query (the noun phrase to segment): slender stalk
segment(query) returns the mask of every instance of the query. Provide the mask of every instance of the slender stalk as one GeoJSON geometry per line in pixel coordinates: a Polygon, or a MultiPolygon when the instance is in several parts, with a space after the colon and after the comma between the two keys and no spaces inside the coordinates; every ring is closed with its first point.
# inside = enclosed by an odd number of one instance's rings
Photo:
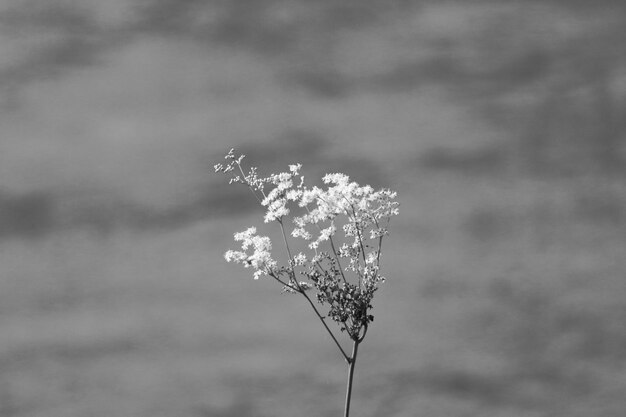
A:
{"type": "Polygon", "coordinates": [[[303,291],[300,293],[305,297],[321,322],[324,326],[326,330],[333,340],[343,356],[348,363],[350,363],[352,359],[347,355],[341,345],[338,341],[333,333],[325,322],[325,318],[321,316],[321,315],[308,295],[303,291]]]}
{"type": "Polygon", "coordinates": [[[349,361],[349,366],[348,379],[347,383],[345,404],[344,413],[344,417],[349,417],[352,390],[354,373],[357,355],[358,348],[360,341],[355,339],[353,342],[353,348],[351,357],[349,361]]]}

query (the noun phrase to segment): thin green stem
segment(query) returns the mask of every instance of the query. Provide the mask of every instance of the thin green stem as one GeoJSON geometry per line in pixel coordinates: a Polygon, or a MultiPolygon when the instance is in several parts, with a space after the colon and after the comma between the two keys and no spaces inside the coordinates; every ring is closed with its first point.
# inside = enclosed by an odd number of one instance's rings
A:
{"type": "Polygon", "coordinates": [[[351,397],[353,384],[353,380],[357,356],[358,348],[360,341],[358,340],[354,340],[352,354],[348,362],[349,364],[348,379],[347,383],[345,404],[344,413],[344,417],[349,417],[351,397]]]}

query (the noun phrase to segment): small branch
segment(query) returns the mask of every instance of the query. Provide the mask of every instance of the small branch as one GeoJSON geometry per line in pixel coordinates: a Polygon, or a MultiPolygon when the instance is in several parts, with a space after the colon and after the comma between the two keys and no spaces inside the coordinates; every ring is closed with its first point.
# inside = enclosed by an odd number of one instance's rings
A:
{"type": "Polygon", "coordinates": [[[270,276],[280,283],[286,287],[290,288],[295,291],[298,292],[302,291],[298,288],[293,287],[292,285],[285,282],[279,278],[278,277],[276,274],[272,273],[270,273],[269,276],[270,276]]]}
{"type": "Polygon", "coordinates": [[[317,316],[336,345],[339,349],[345,360],[346,360],[349,364],[351,360],[345,352],[341,345],[339,343],[335,336],[326,323],[324,318],[319,312],[310,298],[303,290],[301,293],[307,300],[311,306],[317,316]]]}

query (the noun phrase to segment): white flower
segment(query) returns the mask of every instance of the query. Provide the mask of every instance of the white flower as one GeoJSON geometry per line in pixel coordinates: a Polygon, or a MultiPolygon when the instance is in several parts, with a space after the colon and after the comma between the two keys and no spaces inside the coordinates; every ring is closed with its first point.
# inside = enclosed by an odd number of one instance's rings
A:
{"type": "Polygon", "coordinates": [[[227,261],[243,264],[246,268],[251,267],[255,269],[254,278],[258,279],[259,276],[268,274],[273,272],[277,265],[276,261],[272,259],[271,254],[272,245],[269,237],[256,235],[256,228],[250,226],[246,231],[235,234],[235,241],[242,241],[242,251],[236,251],[230,250],[226,252],[224,256],[227,261]],[[249,248],[254,250],[250,255],[248,252],[249,248]]]}
{"type": "Polygon", "coordinates": [[[294,265],[299,266],[305,265],[307,261],[307,257],[301,252],[300,251],[293,259],[293,261],[294,265]]]}
{"type": "Polygon", "coordinates": [[[325,241],[329,239],[332,235],[333,236],[336,231],[336,228],[333,221],[330,226],[326,228],[321,230],[320,235],[318,239],[321,241],[325,241]]]}
{"type": "Polygon", "coordinates": [[[283,181],[280,181],[277,185],[276,189],[282,192],[289,189],[293,186],[293,182],[290,178],[283,181]]]}
{"type": "Polygon", "coordinates": [[[352,223],[347,223],[342,226],[343,230],[346,237],[352,237],[357,235],[357,231],[356,226],[352,223]]]}
{"type": "Polygon", "coordinates": [[[339,251],[338,255],[341,257],[347,258],[352,257],[357,257],[359,253],[359,247],[351,246],[346,243],[344,243],[339,249],[339,251]]]}
{"type": "Polygon", "coordinates": [[[385,228],[374,228],[370,230],[370,239],[375,239],[384,236],[388,235],[388,230],[385,228]]]}
{"type": "Polygon", "coordinates": [[[312,250],[318,248],[320,243],[328,240],[334,235],[336,231],[336,228],[333,221],[332,223],[332,220],[330,226],[321,230],[319,235],[316,240],[316,241],[310,243],[309,246],[312,250]]]}
{"type": "Polygon", "coordinates": [[[294,228],[290,234],[294,237],[299,237],[306,240],[311,240],[312,236],[308,231],[301,227],[297,227],[299,228],[294,228]]]}
{"type": "MultiPolygon", "coordinates": [[[[290,214],[291,204],[297,204],[303,211],[300,216],[293,216],[294,228],[291,232],[292,237],[305,239],[311,252],[299,253],[289,260],[289,266],[280,266],[271,256],[272,245],[269,237],[257,235],[257,229],[253,227],[234,235],[236,241],[241,242],[241,250],[229,250],[223,255],[227,261],[238,263],[253,270],[254,280],[266,275],[277,277],[285,273],[295,273],[296,268],[306,277],[305,266],[311,264],[322,270],[332,268],[331,274],[322,276],[331,284],[342,284],[338,281],[334,283],[329,282],[339,279],[334,268],[339,267],[358,276],[358,285],[363,297],[362,301],[367,304],[376,288],[385,278],[379,274],[380,240],[388,234],[387,226],[391,217],[397,215],[399,204],[396,200],[396,193],[388,189],[375,190],[369,185],[361,186],[342,173],[328,173],[322,179],[325,187],[305,187],[304,177],[300,176],[301,164],[292,164],[287,171],[265,177],[259,177],[255,168],[251,168],[247,175],[241,166],[242,157],[237,158],[232,151],[226,156],[227,163],[214,165],[216,171],[226,173],[236,168],[243,171],[240,175],[230,174],[232,182],[238,182],[249,186],[266,209],[264,222],[281,221],[290,214]],[[332,239],[337,232],[335,223],[342,225],[342,236],[330,245],[338,258],[342,258],[340,267],[332,254],[317,250],[323,242],[332,239]],[[320,231],[313,236],[310,225],[314,225],[320,231]],[[267,192],[263,189],[269,185],[272,189],[267,192]]],[[[312,281],[300,283],[299,288],[305,289],[312,285],[312,281]]],[[[297,284],[295,276],[289,276],[289,282],[292,286],[297,284]]]]}
{"type": "Polygon", "coordinates": [[[252,226],[254,227],[249,227],[249,228],[242,232],[235,233],[234,236],[234,240],[236,241],[240,241],[244,242],[242,246],[243,246],[244,251],[249,246],[251,241],[249,240],[251,239],[253,235],[255,235],[257,231],[256,227],[252,226]]]}
{"type": "Polygon", "coordinates": [[[371,264],[375,264],[377,262],[378,258],[378,251],[373,251],[369,253],[368,253],[366,257],[365,263],[369,265],[371,264]]]}
{"type": "Polygon", "coordinates": [[[271,243],[268,237],[255,236],[253,239],[254,253],[247,258],[247,262],[255,269],[259,269],[268,268],[274,267],[276,263],[271,257],[271,243]]]}
{"type": "Polygon", "coordinates": [[[302,191],[301,190],[291,189],[285,194],[285,198],[290,201],[295,201],[299,200],[302,195],[302,191]]]}
{"type": "Polygon", "coordinates": [[[278,199],[269,204],[264,220],[266,224],[267,223],[272,221],[277,220],[289,214],[289,210],[286,206],[287,200],[283,199],[278,199]]]}
{"type": "Polygon", "coordinates": [[[278,188],[273,188],[262,201],[261,203],[263,206],[267,206],[277,199],[278,199],[280,195],[280,190],[279,192],[278,188]]]}
{"type": "Polygon", "coordinates": [[[317,187],[314,186],[313,188],[309,189],[305,189],[302,191],[302,195],[300,199],[299,205],[300,207],[304,207],[310,204],[317,199],[320,195],[322,191],[322,190],[317,187]]]}
{"type": "Polygon", "coordinates": [[[227,262],[231,262],[242,263],[247,259],[247,256],[245,252],[238,251],[228,250],[225,254],[224,256],[227,262]]]}
{"type": "Polygon", "coordinates": [[[332,183],[339,185],[344,185],[348,183],[349,179],[347,175],[339,173],[335,173],[331,174],[327,174],[322,178],[323,182],[327,184],[332,183]]]}

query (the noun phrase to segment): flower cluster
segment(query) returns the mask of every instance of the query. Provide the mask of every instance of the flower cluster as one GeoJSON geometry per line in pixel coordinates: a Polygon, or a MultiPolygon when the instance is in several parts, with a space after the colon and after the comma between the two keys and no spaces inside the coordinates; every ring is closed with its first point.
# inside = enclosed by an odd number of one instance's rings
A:
{"type": "Polygon", "coordinates": [[[271,252],[272,246],[269,237],[256,235],[257,231],[255,227],[249,227],[246,231],[235,233],[234,237],[235,241],[242,241],[242,251],[236,251],[230,250],[225,253],[225,259],[229,262],[234,262],[242,264],[246,267],[251,267],[255,270],[254,275],[254,279],[258,279],[261,275],[269,275],[273,274],[277,267],[277,262],[271,258],[271,252]],[[248,252],[251,247],[253,251],[250,255],[248,252]]]}
{"type": "Polygon", "coordinates": [[[243,184],[249,187],[266,211],[264,219],[266,223],[276,222],[280,225],[289,258],[288,265],[280,266],[271,256],[271,243],[268,237],[257,235],[254,226],[235,235],[235,240],[242,242],[242,251],[228,251],[225,256],[227,261],[240,263],[255,270],[254,277],[269,276],[283,285],[284,291],[304,295],[308,300],[307,290],[314,289],[319,303],[327,307],[327,314],[354,340],[362,339],[373,316],[369,313],[374,292],[385,279],[380,273],[380,262],[383,238],[387,236],[390,218],[398,214],[398,205],[395,192],[387,189],[375,190],[368,185],[361,186],[342,173],[327,174],[322,179],[327,188],[305,187],[304,177],[300,175],[301,164],[289,165],[289,171],[260,178],[255,167],[246,172],[242,166],[243,155],[236,158],[232,150],[226,155],[227,165],[217,164],[215,168],[216,172],[231,173],[230,182],[243,184]],[[311,253],[307,255],[301,252],[292,257],[287,234],[295,238],[304,240],[311,253]],[[284,221],[293,211],[299,215],[293,215],[293,227],[284,221]]]}

